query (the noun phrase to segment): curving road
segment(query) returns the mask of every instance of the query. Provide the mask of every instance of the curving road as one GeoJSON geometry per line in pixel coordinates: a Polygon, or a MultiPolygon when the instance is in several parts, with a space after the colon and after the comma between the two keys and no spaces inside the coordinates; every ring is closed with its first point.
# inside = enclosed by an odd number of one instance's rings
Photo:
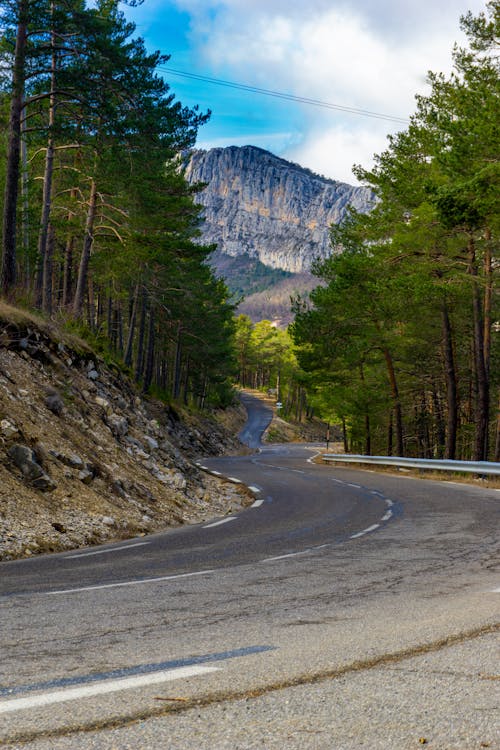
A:
{"type": "MultiPolygon", "coordinates": [[[[443,714],[455,714],[448,704],[438,707],[447,694],[442,684],[433,698],[434,720],[410,691],[406,708],[410,717],[419,709],[425,729],[442,738],[442,749],[473,747],[495,738],[493,682],[480,681],[478,674],[494,676],[494,638],[499,622],[498,561],[499,496],[496,490],[313,464],[314,445],[264,446],[254,455],[202,460],[205,469],[251,486],[255,500],[248,510],[204,524],[97,548],[0,564],[0,582],[0,736],[13,747],[54,748],[102,747],[235,748],[329,748],[414,747],[417,729],[402,721],[398,702],[387,716],[357,688],[342,723],[332,728],[331,711],[318,712],[318,705],[328,705],[340,679],[352,686],[360,673],[381,676],[372,693],[377,696],[395,689],[386,665],[398,665],[401,670],[429,653],[449,660],[439,674],[469,668],[471,712],[465,722],[463,695],[454,725],[457,737],[443,728],[443,714]],[[300,707],[285,722],[276,720],[294,702],[291,685],[303,684],[302,707],[316,694],[306,720],[300,707]],[[455,648],[477,656],[470,669],[455,648]],[[94,734],[77,735],[78,727],[97,727],[94,734]],[[231,724],[219,712],[235,706],[231,724]],[[107,734],[123,725],[120,736],[107,734]]],[[[249,419],[241,438],[255,448],[270,418],[269,409],[245,396],[249,419]]]]}

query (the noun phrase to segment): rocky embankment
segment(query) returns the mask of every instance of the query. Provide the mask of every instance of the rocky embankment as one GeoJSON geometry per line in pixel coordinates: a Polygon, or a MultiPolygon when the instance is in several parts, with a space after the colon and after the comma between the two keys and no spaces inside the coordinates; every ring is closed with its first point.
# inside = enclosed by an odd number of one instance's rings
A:
{"type": "Polygon", "coordinates": [[[231,512],[252,500],[242,488],[201,473],[194,463],[195,456],[219,454],[242,449],[234,436],[245,420],[244,410],[235,407],[224,414],[228,428],[215,418],[184,415],[161,403],[143,397],[118,368],[106,364],[82,341],[64,334],[32,316],[2,305],[0,309],[0,561],[46,552],[70,549],[143,534],[181,524],[198,522],[231,512]]]}

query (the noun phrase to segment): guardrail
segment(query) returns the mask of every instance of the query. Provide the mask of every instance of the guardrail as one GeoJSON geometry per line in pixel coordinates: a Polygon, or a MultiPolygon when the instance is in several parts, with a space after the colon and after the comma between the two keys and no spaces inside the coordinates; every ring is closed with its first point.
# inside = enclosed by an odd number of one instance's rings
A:
{"type": "Polygon", "coordinates": [[[423,459],[381,456],[371,456],[348,454],[328,454],[326,453],[321,456],[326,461],[349,463],[362,463],[376,465],[393,466],[399,468],[414,468],[424,470],[433,470],[474,473],[482,475],[500,475],[500,463],[481,461],[466,461],[431,459],[423,459]]]}

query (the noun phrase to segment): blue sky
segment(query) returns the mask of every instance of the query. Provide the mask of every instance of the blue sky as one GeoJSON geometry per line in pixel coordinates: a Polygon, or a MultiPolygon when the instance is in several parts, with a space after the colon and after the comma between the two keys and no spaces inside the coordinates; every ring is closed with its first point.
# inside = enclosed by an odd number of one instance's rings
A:
{"type": "Polygon", "coordinates": [[[178,99],[186,105],[212,110],[211,121],[200,129],[197,146],[201,148],[253,144],[329,177],[355,184],[351,169],[355,162],[369,168],[373,155],[385,149],[387,134],[402,129],[398,123],[280,99],[183,77],[168,71],[176,70],[406,119],[415,109],[415,93],[425,93],[427,70],[450,72],[453,43],[464,41],[459,26],[460,15],[470,10],[475,14],[486,8],[481,0],[314,0],[145,0],[140,7],[123,9],[151,50],[157,49],[172,56],[163,73],[178,99]]]}

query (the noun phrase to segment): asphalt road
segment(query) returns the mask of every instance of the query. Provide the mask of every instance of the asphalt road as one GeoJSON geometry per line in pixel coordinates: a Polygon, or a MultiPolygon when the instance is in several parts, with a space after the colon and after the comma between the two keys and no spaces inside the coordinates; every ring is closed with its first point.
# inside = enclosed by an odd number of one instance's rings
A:
{"type": "MultiPolygon", "coordinates": [[[[412,748],[424,739],[431,748],[467,750],[477,747],[500,747],[498,674],[499,582],[499,492],[470,485],[427,481],[313,464],[314,445],[269,446],[254,455],[201,461],[204,467],[252,487],[254,505],[236,515],[114,545],[0,564],[0,743],[13,748],[242,748],[412,748]]],[[[257,443],[270,413],[247,400],[250,417],[244,439],[257,443]]]]}

